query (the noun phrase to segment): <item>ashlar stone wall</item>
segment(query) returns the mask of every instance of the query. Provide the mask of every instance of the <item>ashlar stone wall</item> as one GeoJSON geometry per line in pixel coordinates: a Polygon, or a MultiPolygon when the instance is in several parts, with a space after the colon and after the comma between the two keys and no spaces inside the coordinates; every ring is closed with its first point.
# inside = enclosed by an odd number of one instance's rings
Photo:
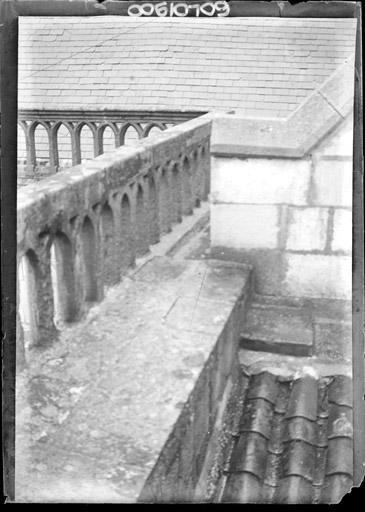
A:
{"type": "Polygon", "coordinates": [[[213,252],[221,257],[233,258],[254,265],[257,292],[263,294],[322,298],[351,299],[352,201],[352,169],[353,117],[351,112],[334,127],[311,151],[299,158],[233,155],[216,154],[212,157],[211,210],[211,242],[213,252]]]}

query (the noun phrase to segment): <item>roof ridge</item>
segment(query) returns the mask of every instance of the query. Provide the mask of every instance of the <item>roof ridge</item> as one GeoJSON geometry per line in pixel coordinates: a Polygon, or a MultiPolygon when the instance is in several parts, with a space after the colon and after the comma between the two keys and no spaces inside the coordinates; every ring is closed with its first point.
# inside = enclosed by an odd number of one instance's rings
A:
{"type": "Polygon", "coordinates": [[[341,117],[344,117],[337,109],[333,102],[331,101],[323,91],[332,80],[338,75],[342,74],[344,69],[350,65],[353,70],[353,63],[355,58],[355,54],[353,51],[349,56],[344,58],[343,62],[334,70],[330,76],[329,76],[310,93],[289,115],[286,120],[290,120],[297,112],[303,108],[305,104],[309,102],[311,98],[315,96],[316,94],[320,94],[335,111],[341,115],[341,117]]]}

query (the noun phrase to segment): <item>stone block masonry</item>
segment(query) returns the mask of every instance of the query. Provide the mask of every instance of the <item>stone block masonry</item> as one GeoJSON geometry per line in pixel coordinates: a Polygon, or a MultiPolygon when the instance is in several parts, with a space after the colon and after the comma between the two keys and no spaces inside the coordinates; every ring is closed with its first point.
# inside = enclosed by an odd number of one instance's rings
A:
{"type": "Polygon", "coordinates": [[[288,253],[284,255],[285,260],[283,262],[286,267],[285,279],[281,290],[284,295],[297,296],[299,291],[301,295],[308,297],[321,297],[343,299],[351,299],[351,272],[352,268],[351,261],[351,257],[345,256],[319,254],[288,253]]]}
{"type": "MultiPolygon", "coordinates": [[[[293,118],[301,119],[297,110],[287,122],[266,121],[258,122],[233,115],[217,118],[213,124],[212,140],[211,199],[211,249],[214,256],[246,262],[254,266],[256,291],[261,294],[338,299],[351,299],[352,203],[352,132],[353,120],[350,108],[346,116],[328,111],[328,103],[324,115],[325,128],[321,125],[318,112],[316,132],[322,134],[318,140],[314,141],[311,132],[298,134],[298,140],[302,145],[297,148],[289,140],[295,140],[291,132],[293,118]],[[254,143],[253,132],[257,133],[257,139],[254,143]]],[[[308,118],[308,109],[312,109],[314,100],[312,96],[302,107],[304,117],[308,118]]],[[[340,105],[337,110],[343,112],[344,107],[340,105]]],[[[333,87],[332,78],[328,84],[333,87]]]]}
{"type": "Polygon", "coordinates": [[[323,251],[326,246],[328,218],[328,208],[294,207],[289,207],[289,217],[287,220],[287,226],[288,230],[286,244],[287,250],[300,251],[323,251]]]}
{"type": "Polygon", "coordinates": [[[279,214],[279,209],[274,205],[229,204],[213,204],[211,210],[211,236],[213,241],[219,240],[219,245],[229,246],[237,249],[244,247],[249,249],[266,248],[274,249],[277,247],[279,214]]]}

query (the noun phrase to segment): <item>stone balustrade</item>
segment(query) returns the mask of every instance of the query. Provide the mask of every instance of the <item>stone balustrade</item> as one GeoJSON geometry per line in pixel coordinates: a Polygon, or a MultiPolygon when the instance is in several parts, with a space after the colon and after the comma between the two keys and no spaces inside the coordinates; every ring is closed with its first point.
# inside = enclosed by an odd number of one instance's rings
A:
{"type": "Polygon", "coordinates": [[[59,330],[80,319],[93,304],[101,300],[107,287],[118,282],[134,264],[136,258],[147,253],[150,245],[158,242],[161,235],[170,231],[173,225],[181,221],[183,215],[188,215],[208,197],[210,177],[210,149],[211,115],[205,115],[174,127],[141,141],[133,147],[122,147],[19,190],[17,211],[18,263],[18,322],[19,334],[23,330],[25,346],[48,344],[55,338],[59,330]]]}
{"type": "Polygon", "coordinates": [[[106,146],[117,147],[124,145],[130,131],[135,138],[143,138],[148,136],[153,129],[163,130],[186,121],[203,114],[203,112],[181,112],[161,111],[157,112],[143,111],[136,112],[132,111],[100,110],[91,111],[73,110],[18,110],[18,123],[19,129],[18,160],[25,162],[25,174],[32,175],[43,164],[49,174],[56,172],[62,167],[69,166],[68,162],[74,166],[79,164],[86,158],[99,156],[105,152],[106,146]],[[82,139],[86,142],[82,149],[82,139]],[[109,131],[109,137],[106,137],[106,131],[109,131]],[[38,136],[36,141],[36,132],[38,136]]]}

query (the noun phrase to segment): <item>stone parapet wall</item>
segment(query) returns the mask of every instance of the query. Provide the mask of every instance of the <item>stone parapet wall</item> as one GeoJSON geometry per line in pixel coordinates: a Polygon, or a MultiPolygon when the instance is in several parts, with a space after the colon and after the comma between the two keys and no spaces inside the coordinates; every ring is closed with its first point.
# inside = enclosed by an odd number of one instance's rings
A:
{"type": "Polygon", "coordinates": [[[21,287],[19,310],[21,323],[26,326],[28,344],[48,343],[62,326],[77,321],[92,304],[102,299],[106,287],[116,283],[127,270],[134,265],[135,258],[148,252],[150,244],[156,243],[161,235],[170,231],[173,224],[180,222],[183,215],[188,215],[208,196],[210,176],[209,146],[211,126],[211,116],[203,116],[141,141],[134,148],[122,147],[112,152],[21,189],[18,193],[17,222],[18,252],[18,288],[21,287]]]}
{"type": "MultiPolygon", "coordinates": [[[[230,439],[232,432],[236,430],[242,404],[239,400],[242,376],[238,354],[239,344],[239,335],[247,306],[251,293],[251,270],[249,266],[212,260],[208,260],[205,264],[214,269],[215,273],[206,272],[201,297],[206,290],[216,289],[210,312],[206,306],[203,311],[196,307],[198,329],[204,331],[207,319],[212,340],[211,350],[200,372],[175,424],[169,435],[151,472],[145,482],[137,501],[145,503],[155,503],[208,502],[212,501],[218,482],[224,471],[223,462],[227,459],[230,448],[230,439]],[[213,320],[213,311],[219,312],[219,323],[213,320]]],[[[189,326],[190,337],[195,331],[189,326]]]]}

